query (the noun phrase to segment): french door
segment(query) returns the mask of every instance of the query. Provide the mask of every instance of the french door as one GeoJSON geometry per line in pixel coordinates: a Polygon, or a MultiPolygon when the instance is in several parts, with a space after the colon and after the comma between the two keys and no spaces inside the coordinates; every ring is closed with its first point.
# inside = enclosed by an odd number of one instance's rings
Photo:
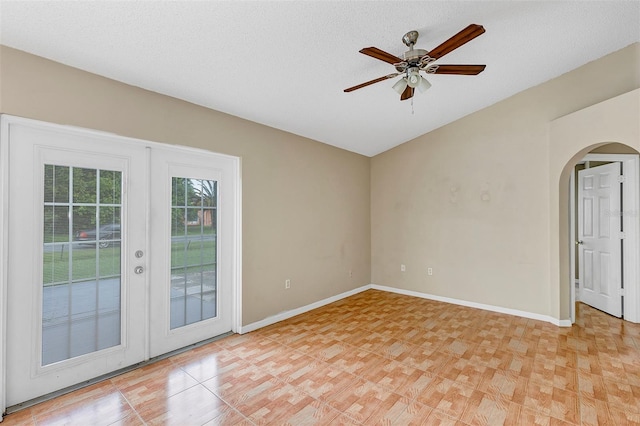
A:
{"type": "Polygon", "coordinates": [[[231,330],[232,306],[232,292],[224,287],[220,281],[233,282],[234,253],[232,243],[234,232],[232,219],[235,191],[231,167],[226,167],[222,158],[212,163],[212,158],[207,156],[194,157],[193,153],[164,148],[156,148],[151,151],[151,194],[153,206],[150,210],[150,223],[162,223],[148,236],[152,247],[165,247],[150,252],[152,264],[161,266],[151,270],[149,275],[152,285],[165,291],[151,291],[150,357],[156,356],[231,330]]]}
{"type": "Polygon", "coordinates": [[[237,159],[61,126],[2,116],[3,154],[9,158],[2,165],[8,169],[4,184],[6,208],[6,278],[2,288],[6,299],[5,406],[11,406],[232,330],[232,295],[236,269],[237,159]]]}

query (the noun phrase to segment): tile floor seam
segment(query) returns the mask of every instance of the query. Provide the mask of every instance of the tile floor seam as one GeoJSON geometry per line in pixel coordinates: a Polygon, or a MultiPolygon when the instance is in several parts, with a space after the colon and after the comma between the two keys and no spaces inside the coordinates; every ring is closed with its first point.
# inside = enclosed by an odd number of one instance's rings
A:
{"type": "MultiPolygon", "coordinates": [[[[207,388],[213,394],[228,406],[235,412],[237,413],[245,419],[253,424],[255,424],[252,420],[241,412],[229,402],[226,400],[220,395],[219,395],[212,391],[207,388]]],[[[205,424],[207,423],[209,422],[205,422],[205,424]]],[[[211,420],[215,420],[215,417],[214,419],[211,420]]]]}
{"type": "MultiPolygon", "coordinates": [[[[109,379],[110,381],[118,391],[121,396],[127,403],[133,412],[140,421],[146,426],[147,424],[145,420],[142,417],[136,408],[116,384],[114,384],[112,379],[109,379]]],[[[118,422],[123,419],[120,419],[115,422],[111,423],[114,424],[118,422]]]]}

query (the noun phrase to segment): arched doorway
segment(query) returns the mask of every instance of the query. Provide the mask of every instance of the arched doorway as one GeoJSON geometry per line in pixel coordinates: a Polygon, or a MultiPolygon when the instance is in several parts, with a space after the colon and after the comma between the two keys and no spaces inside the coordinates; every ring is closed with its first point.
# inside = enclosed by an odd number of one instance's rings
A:
{"type": "MultiPolygon", "coordinates": [[[[550,315],[557,318],[560,325],[571,326],[572,295],[571,268],[571,247],[576,241],[570,241],[570,178],[576,164],[580,161],[591,151],[601,146],[616,142],[640,152],[640,127],[637,122],[640,115],[640,88],[626,93],[551,121],[549,131],[548,163],[549,167],[549,210],[550,214],[549,233],[550,274],[549,287],[549,309],[550,315]]],[[[640,290],[634,295],[626,294],[625,298],[635,298],[636,305],[640,305],[640,290]]],[[[640,259],[636,253],[634,264],[637,269],[640,259]]],[[[636,217],[635,228],[636,236],[640,225],[636,217]]],[[[634,287],[640,287],[639,280],[636,276],[634,287]]],[[[640,323],[640,313],[635,320],[640,323]]],[[[640,251],[636,244],[636,252],[640,251]]]]}
{"type": "Polygon", "coordinates": [[[569,197],[569,226],[570,308],[571,323],[575,321],[575,302],[581,301],[608,313],[635,322],[640,322],[640,280],[638,272],[638,241],[640,237],[638,230],[639,168],[638,151],[624,144],[610,143],[593,148],[580,160],[568,163],[564,170],[570,174],[569,197]],[[606,189],[584,190],[585,185],[590,185],[594,178],[598,182],[598,176],[607,177],[606,189]],[[604,233],[585,237],[590,230],[597,230],[602,225],[604,233]],[[614,176],[608,177],[607,171],[615,171],[614,176]],[[612,194],[615,201],[604,195],[606,193],[612,194]],[[593,196],[584,196],[589,192],[593,196]],[[609,248],[604,249],[602,243],[609,248]]]}

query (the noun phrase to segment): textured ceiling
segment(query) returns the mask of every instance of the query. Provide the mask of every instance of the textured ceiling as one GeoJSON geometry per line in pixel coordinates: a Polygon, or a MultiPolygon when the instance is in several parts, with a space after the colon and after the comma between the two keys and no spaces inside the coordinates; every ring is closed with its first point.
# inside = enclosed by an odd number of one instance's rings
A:
{"type": "Polygon", "coordinates": [[[621,2],[539,1],[402,2],[398,1],[266,1],[256,2],[234,1],[0,1],[0,43],[88,71],[369,156],[375,155],[544,81],[640,40],[640,1],[621,2]],[[342,89],[394,72],[393,66],[359,53],[360,48],[374,46],[398,56],[407,49],[400,39],[409,29],[421,32],[416,47],[430,50],[472,22],[485,26],[486,33],[435,62],[439,64],[487,64],[486,70],[478,76],[429,75],[432,88],[423,94],[416,92],[413,101],[402,101],[391,87],[395,80],[388,80],[347,94],[342,89]]]}

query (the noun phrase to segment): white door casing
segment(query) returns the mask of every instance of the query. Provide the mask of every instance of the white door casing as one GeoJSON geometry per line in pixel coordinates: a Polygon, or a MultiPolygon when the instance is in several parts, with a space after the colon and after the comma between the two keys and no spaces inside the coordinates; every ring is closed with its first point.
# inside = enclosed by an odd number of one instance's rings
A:
{"type": "Polygon", "coordinates": [[[581,301],[617,317],[622,317],[622,299],[621,295],[622,281],[621,210],[621,193],[620,184],[621,168],[620,163],[616,162],[578,171],[578,253],[580,272],[580,282],[579,287],[581,301]]]}
{"type": "Polygon", "coordinates": [[[237,328],[240,320],[241,235],[240,158],[190,148],[161,144],[5,115],[1,115],[0,161],[2,166],[0,178],[2,202],[0,213],[2,244],[0,248],[1,273],[0,280],[0,414],[9,406],[92,378],[237,328]],[[42,284],[42,167],[43,163],[122,171],[123,186],[121,266],[122,276],[122,343],[116,346],[42,366],[40,355],[42,284]],[[171,330],[167,329],[169,312],[160,310],[168,307],[168,287],[171,244],[170,228],[165,222],[171,211],[169,190],[172,175],[211,180],[219,184],[217,270],[217,314],[215,318],[171,330]],[[158,285],[149,278],[154,267],[154,277],[159,279],[158,285]],[[132,273],[137,266],[143,267],[142,273],[132,273]],[[20,356],[20,346],[27,347],[20,356]],[[26,335],[30,344],[24,344],[26,335]]]}

